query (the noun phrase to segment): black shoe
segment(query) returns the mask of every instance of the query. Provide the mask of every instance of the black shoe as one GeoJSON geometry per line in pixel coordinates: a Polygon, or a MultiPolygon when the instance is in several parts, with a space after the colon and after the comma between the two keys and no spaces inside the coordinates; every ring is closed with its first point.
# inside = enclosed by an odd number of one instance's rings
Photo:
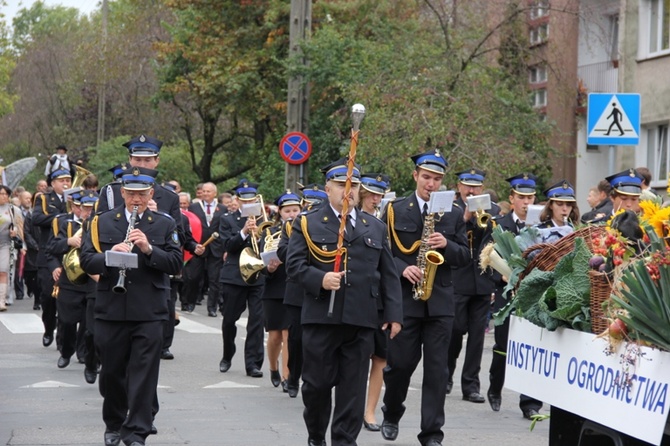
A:
{"type": "Polygon", "coordinates": [[[523,409],[522,411],[523,417],[529,420],[533,420],[533,418],[541,414],[535,409],[523,409]]]}
{"type": "Polygon", "coordinates": [[[156,426],[152,423],[150,431],[150,435],[157,435],[158,433],[156,426]]]}
{"type": "Polygon", "coordinates": [[[216,312],[212,310],[208,310],[208,316],[211,317],[217,317],[217,313],[216,312]]]}
{"type": "Polygon", "coordinates": [[[380,431],[380,429],[381,429],[379,425],[375,423],[368,423],[368,422],[364,420],[363,423],[365,429],[369,431],[376,432],[380,431]]]}
{"type": "Polygon", "coordinates": [[[501,405],[502,400],[500,395],[496,395],[489,393],[488,392],[487,396],[492,410],[498,412],[496,411],[500,411],[501,405]]]}
{"type": "Polygon", "coordinates": [[[84,371],[84,375],[86,382],[90,384],[94,384],[96,382],[97,376],[97,371],[88,369],[89,368],[85,368],[84,371]]]}
{"type": "Polygon", "coordinates": [[[58,358],[57,364],[58,368],[62,368],[60,369],[67,367],[70,363],[70,358],[66,358],[62,356],[58,358]]]}
{"type": "Polygon", "coordinates": [[[161,353],[161,359],[167,360],[171,360],[174,359],[174,355],[172,354],[168,348],[164,349],[163,349],[161,353]]]}
{"type": "Polygon", "coordinates": [[[447,383],[446,392],[447,395],[450,394],[453,388],[453,382],[450,381],[447,383]]]}
{"type": "Polygon", "coordinates": [[[190,304],[188,307],[187,311],[190,313],[192,313],[193,312],[195,308],[195,304],[190,304]]]}
{"type": "Polygon", "coordinates": [[[187,312],[189,307],[189,305],[187,304],[182,304],[181,307],[181,311],[183,312],[187,312]]]}
{"type": "Polygon", "coordinates": [[[105,432],[104,436],[104,440],[105,446],[117,446],[119,445],[121,440],[119,432],[105,432]]]}
{"type": "Polygon", "coordinates": [[[249,376],[255,378],[259,378],[263,377],[263,373],[260,369],[256,368],[254,368],[252,369],[247,371],[247,376],[249,376]]]}
{"type": "Polygon", "coordinates": [[[81,357],[78,357],[77,359],[79,364],[85,364],[85,358],[81,357]]]}
{"type": "Polygon", "coordinates": [[[221,373],[225,373],[226,372],[230,369],[231,365],[231,361],[223,359],[220,362],[219,368],[221,373]]]}
{"type": "Polygon", "coordinates": [[[135,441],[131,443],[127,446],[145,446],[145,443],[137,442],[139,441],[135,441]]]}
{"type": "Polygon", "coordinates": [[[270,370],[271,374],[270,376],[271,382],[274,387],[278,387],[281,383],[282,382],[281,377],[278,370],[270,370]]]}
{"type": "Polygon", "coordinates": [[[473,392],[466,395],[463,395],[463,400],[468,401],[474,403],[483,403],[485,402],[485,398],[480,393],[476,392],[473,392]]]}
{"type": "Polygon", "coordinates": [[[293,386],[288,386],[287,384],[287,392],[290,398],[296,398],[299,392],[299,387],[293,386]]]}
{"type": "Polygon", "coordinates": [[[423,445],[426,446],[441,446],[442,444],[439,440],[435,439],[430,439],[423,445]]]}
{"type": "Polygon", "coordinates": [[[281,383],[282,390],[284,393],[288,393],[288,385],[287,380],[282,380],[281,383]]]}
{"type": "Polygon", "coordinates": [[[308,446],[327,446],[327,444],[325,440],[317,440],[309,439],[308,442],[308,446]]]}
{"type": "Polygon", "coordinates": [[[381,427],[381,432],[382,436],[385,440],[392,441],[396,440],[398,435],[399,429],[398,423],[394,423],[386,420],[383,420],[381,427]]]}
{"type": "Polygon", "coordinates": [[[52,343],[54,339],[53,334],[49,334],[45,333],[43,336],[42,341],[43,346],[46,347],[50,346],[52,343]]]}
{"type": "Polygon", "coordinates": [[[41,308],[39,304],[35,304],[33,307],[33,310],[40,310],[41,308]]]}

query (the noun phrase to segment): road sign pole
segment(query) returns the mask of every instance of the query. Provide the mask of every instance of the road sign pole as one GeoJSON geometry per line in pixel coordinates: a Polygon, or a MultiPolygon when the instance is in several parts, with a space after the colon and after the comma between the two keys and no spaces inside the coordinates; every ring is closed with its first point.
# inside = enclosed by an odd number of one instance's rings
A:
{"type": "MultiPolygon", "coordinates": [[[[295,76],[289,79],[288,86],[287,121],[287,132],[299,132],[308,134],[309,105],[309,89],[302,76],[295,76]]],[[[291,0],[289,48],[291,58],[301,54],[300,46],[301,42],[308,39],[311,31],[311,0],[291,0]]],[[[307,180],[306,169],[303,167],[307,164],[293,165],[287,162],[285,169],[285,178],[284,189],[297,190],[297,183],[306,184],[307,180]]],[[[303,65],[307,65],[307,61],[303,56],[302,61],[303,65]]]]}

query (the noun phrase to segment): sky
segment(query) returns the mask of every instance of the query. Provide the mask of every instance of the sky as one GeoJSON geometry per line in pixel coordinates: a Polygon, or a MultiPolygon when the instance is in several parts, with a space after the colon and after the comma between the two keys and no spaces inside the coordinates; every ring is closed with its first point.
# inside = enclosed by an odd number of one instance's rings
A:
{"type": "MultiPolygon", "coordinates": [[[[99,9],[100,0],[42,0],[48,6],[56,6],[75,7],[80,10],[81,13],[88,14],[93,11],[99,9]]],[[[12,19],[18,12],[21,8],[29,8],[36,0],[5,0],[6,6],[0,6],[0,11],[4,14],[6,23],[11,26],[12,19]]]]}

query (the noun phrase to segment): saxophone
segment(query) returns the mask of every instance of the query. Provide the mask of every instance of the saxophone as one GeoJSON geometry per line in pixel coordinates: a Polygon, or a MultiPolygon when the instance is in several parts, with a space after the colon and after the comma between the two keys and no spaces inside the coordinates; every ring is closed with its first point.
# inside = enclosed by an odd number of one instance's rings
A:
{"type": "Polygon", "coordinates": [[[430,250],[427,240],[434,231],[434,214],[430,213],[425,216],[424,225],[417,261],[417,266],[422,270],[422,279],[413,286],[413,296],[414,300],[418,300],[427,301],[431,296],[437,267],[444,262],[444,258],[437,250],[430,250]]]}

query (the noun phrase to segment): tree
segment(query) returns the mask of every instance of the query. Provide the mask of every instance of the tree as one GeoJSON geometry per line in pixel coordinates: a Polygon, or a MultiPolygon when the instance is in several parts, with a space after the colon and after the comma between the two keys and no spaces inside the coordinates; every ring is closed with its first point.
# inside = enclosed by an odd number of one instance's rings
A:
{"type": "MultiPolygon", "coordinates": [[[[15,59],[9,44],[8,30],[3,19],[4,15],[0,12],[0,117],[13,111],[13,104],[17,99],[16,95],[12,94],[9,90],[9,82],[11,77],[11,73],[15,65],[15,59]]],[[[5,5],[5,1],[0,1],[0,7],[5,5]]]]}

